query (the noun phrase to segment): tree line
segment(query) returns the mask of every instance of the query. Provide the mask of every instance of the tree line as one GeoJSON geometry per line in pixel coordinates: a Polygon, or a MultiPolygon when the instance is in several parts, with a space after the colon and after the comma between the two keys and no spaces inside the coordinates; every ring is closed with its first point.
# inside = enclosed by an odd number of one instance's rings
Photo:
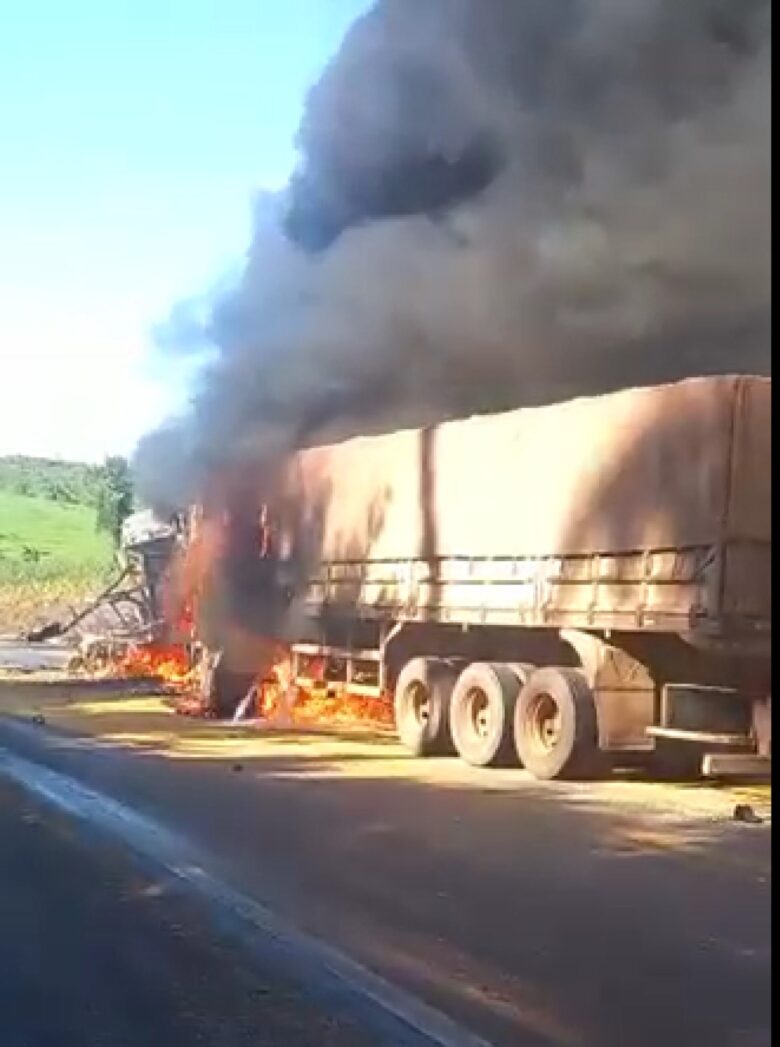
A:
{"type": "Polygon", "coordinates": [[[0,457],[0,488],[24,496],[41,498],[67,505],[83,505],[95,509],[96,529],[108,532],[118,542],[123,521],[134,509],[135,501],[131,471],[127,460],[120,456],[110,456],[100,465],[26,456],[14,455],[0,457]]]}

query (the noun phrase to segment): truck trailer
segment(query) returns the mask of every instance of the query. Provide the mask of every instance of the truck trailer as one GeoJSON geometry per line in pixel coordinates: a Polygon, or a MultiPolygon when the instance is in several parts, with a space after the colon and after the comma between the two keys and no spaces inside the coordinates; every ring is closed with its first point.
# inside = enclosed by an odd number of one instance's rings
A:
{"type": "Polygon", "coordinates": [[[278,531],[280,574],[289,556],[306,576],[293,592],[284,630],[296,685],[386,697],[393,702],[398,737],[418,757],[455,751],[470,764],[484,766],[520,762],[537,778],[590,776],[613,761],[650,753],[713,775],[759,772],[771,759],[771,479],[771,379],[751,376],[714,376],[606,394],[306,448],[289,458],[266,511],[278,531]]]}

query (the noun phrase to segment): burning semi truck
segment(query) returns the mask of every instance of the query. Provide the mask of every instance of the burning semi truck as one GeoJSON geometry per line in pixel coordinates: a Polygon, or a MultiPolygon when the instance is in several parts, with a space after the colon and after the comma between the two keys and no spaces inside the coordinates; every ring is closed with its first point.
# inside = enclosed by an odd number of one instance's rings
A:
{"type": "Polygon", "coordinates": [[[717,376],[453,421],[300,450],[260,481],[228,483],[199,509],[179,571],[179,592],[198,593],[191,632],[212,706],[224,715],[282,658],[291,687],[384,700],[392,707],[399,740],[417,756],[456,751],[469,764],[484,766],[520,762],[537,778],[587,776],[626,754],[671,755],[711,775],[758,771],[771,760],[770,378],[717,376]]]}

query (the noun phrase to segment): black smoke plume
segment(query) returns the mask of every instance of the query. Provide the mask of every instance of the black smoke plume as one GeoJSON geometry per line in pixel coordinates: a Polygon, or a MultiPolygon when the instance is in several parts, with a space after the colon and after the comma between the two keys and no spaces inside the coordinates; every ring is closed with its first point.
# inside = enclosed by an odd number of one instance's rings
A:
{"type": "Polygon", "coordinates": [[[216,304],[206,333],[216,356],[204,372],[189,415],[142,442],[136,461],[143,490],[156,504],[190,499],[214,470],[270,459],[302,444],[360,430],[381,429],[697,374],[768,371],[770,324],[770,0],[382,0],[352,28],[309,98],[299,132],[301,163],[285,193],[258,200],[254,234],[242,280],[216,304]]]}

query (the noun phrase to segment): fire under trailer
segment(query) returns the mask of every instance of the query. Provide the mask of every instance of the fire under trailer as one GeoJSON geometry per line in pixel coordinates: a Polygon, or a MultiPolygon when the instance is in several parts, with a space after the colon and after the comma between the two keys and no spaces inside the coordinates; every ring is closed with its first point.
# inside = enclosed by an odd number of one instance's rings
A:
{"type": "Polygon", "coordinates": [[[771,760],[771,568],[770,499],[771,379],[718,375],[629,390],[346,441],[299,451],[289,462],[274,517],[305,551],[307,583],[291,608],[287,638],[297,684],[389,697],[401,743],[418,756],[455,751],[468,763],[484,767],[520,761],[536,778],[591,776],[608,763],[636,754],[652,754],[712,776],[762,772],[771,760]]]}

